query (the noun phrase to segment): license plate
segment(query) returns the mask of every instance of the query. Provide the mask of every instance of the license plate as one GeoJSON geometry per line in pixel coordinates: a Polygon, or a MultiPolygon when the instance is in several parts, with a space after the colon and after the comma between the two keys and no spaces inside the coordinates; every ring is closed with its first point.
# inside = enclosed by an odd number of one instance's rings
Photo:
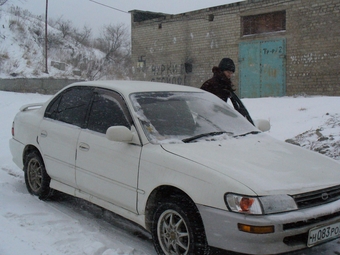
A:
{"type": "Polygon", "coordinates": [[[337,237],[340,237],[340,222],[329,225],[320,227],[318,227],[314,228],[309,231],[307,246],[310,247],[322,242],[333,239],[337,237]]]}

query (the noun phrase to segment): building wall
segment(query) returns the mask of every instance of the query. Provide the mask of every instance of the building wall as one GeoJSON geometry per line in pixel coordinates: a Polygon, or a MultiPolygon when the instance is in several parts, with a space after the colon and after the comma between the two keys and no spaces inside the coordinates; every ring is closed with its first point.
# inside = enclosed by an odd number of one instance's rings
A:
{"type": "MultiPolygon", "coordinates": [[[[134,79],[167,82],[198,87],[206,80],[212,76],[211,68],[218,64],[221,58],[226,57],[233,58],[238,68],[239,58],[239,43],[244,42],[258,40],[286,39],[286,95],[306,94],[311,95],[340,95],[340,0],[249,0],[244,2],[234,3],[176,15],[158,14],[158,18],[154,18],[150,20],[134,20],[135,15],[141,12],[132,10],[132,36],[132,54],[134,79]],[[241,22],[242,16],[254,15],[278,11],[286,10],[286,31],[248,36],[241,36],[241,22]]],[[[238,89],[238,70],[237,68],[233,79],[236,89],[238,89]]]]}

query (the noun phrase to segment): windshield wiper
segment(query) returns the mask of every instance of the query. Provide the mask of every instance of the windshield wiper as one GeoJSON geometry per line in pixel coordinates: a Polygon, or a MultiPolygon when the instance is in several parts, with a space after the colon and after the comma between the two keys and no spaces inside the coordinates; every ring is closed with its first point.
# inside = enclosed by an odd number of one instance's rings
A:
{"type": "Polygon", "coordinates": [[[244,134],[234,136],[237,137],[241,137],[239,136],[243,137],[241,136],[246,136],[250,134],[257,134],[262,132],[259,131],[250,131],[252,132],[248,132],[244,134]]]}
{"type": "Polygon", "coordinates": [[[200,134],[192,137],[186,138],[182,140],[184,143],[188,143],[194,140],[204,137],[210,136],[214,136],[223,134],[227,133],[226,134],[234,135],[233,134],[232,132],[221,131],[217,131],[219,132],[212,132],[200,134]]]}

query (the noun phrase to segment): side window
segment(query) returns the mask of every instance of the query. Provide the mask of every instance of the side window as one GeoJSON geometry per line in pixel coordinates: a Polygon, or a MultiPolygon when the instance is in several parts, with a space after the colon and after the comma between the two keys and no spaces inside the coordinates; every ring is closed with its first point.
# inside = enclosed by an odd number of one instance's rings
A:
{"type": "Polygon", "coordinates": [[[89,88],[85,87],[75,87],[71,88],[60,95],[54,100],[50,104],[47,108],[45,113],[45,117],[51,118],[57,120],[67,123],[82,127],[85,120],[86,113],[93,94],[93,90],[89,88]]]}
{"type": "Polygon", "coordinates": [[[98,132],[102,133],[106,133],[107,129],[112,126],[125,126],[131,128],[128,120],[124,112],[123,107],[119,99],[119,95],[112,92],[106,91],[100,91],[95,93],[95,96],[91,108],[88,121],[88,129],[98,132]]]}
{"type": "Polygon", "coordinates": [[[60,94],[58,97],[54,98],[54,99],[48,106],[45,112],[44,117],[50,118],[53,119],[57,119],[58,108],[60,101],[62,97],[60,94]]]}

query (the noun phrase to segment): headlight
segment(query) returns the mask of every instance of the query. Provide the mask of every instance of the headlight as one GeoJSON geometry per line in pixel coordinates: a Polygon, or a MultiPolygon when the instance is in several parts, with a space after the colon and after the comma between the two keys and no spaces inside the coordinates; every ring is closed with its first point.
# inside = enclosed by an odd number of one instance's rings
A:
{"type": "Polygon", "coordinates": [[[228,207],[231,211],[236,212],[250,214],[262,214],[262,209],[259,201],[257,197],[252,197],[240,195],[229,193],[230,194],[226,194],[225,199],[228,207]]]}
{"type": "Polygon", "coordinates": [[[269,214],[283,212],[289,211],[296,210],[298,209],[296,204],[294,200],[291,196],[285,195],[275,195],[271,196],[267,196],[259,197],[260,202],[261,202],[264,213],[265,214],[269,214]]]}
{"type": "Polygon", "coordinates": [[[228,207],[231,211],[240,213],[260,215],[263,214],[269,214],[289,211],[296,210],[297,208],[296,204],[293,198],[287,195],[278,195],[258,197],[253,197],[236,194],[229,193],[225,195],[225,200],[228,207]]]}

